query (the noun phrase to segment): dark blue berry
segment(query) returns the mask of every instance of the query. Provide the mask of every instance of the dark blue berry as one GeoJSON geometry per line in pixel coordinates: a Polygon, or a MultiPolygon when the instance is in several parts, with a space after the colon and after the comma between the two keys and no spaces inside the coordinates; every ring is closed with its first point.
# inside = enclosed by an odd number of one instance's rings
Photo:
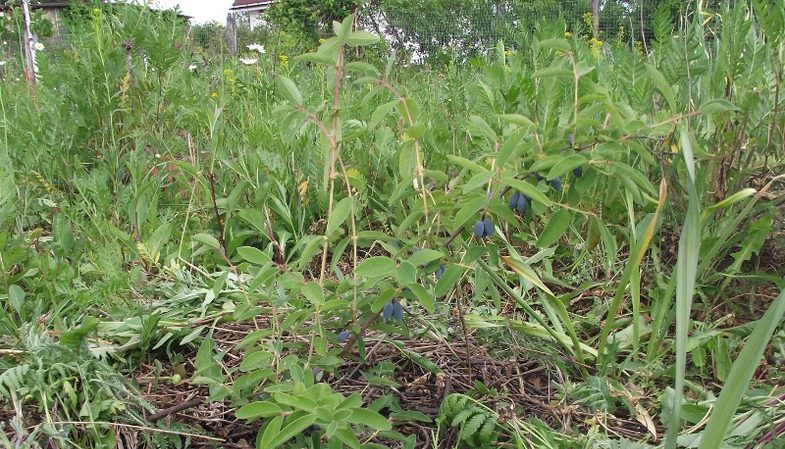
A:
{"type": "Polygon", "coordinates": [[[303,431],[303,435],[307,437],[308,436],[309,436],[313,433],[318,431],[321,429],[319,425],[313,424],[312,425],[308,427],[303,431]]]}
{"type": "Polygon", "coordinates": [[[473,230],[474,236],[478,238],[481,238],[485,236],[485,227],[483,221],[477,221],[474,225],[473,230]]]}
{"type": "Polygon", "coordinates": [[[561,191],[562,189],[562,183],[560,177],[557,176],[557,177],[553,179],[548,181],[548,182],[551,187],[552,188],[557,191],[561,191]]]}
{"type": "Polygon", "coordinates": [[[580,178],[583,174],[583,168],[584,167],[580,166],[574,169],[573,170],[573,175],[578,178],[580,178]]]}
{"type": "Polygon", "coordinates": [[[392,315],[395,320],[399,320],[399,321],[403,319],[403,309],[401,303],[397,301],[392,301],[393,309],[392,315]]]}
{"type": "Polygon", "coordinates": [[[494,225],[490,218],[486,218],[483,221],[484,232],[484,236],[489,236],[494,234],[495,230],[494,225]]]}
{"type": "Polygon", "coordinates": [[[391,303],[386,303],[383,309],[382,315],[385,320],[389,319],[392,317],[394,308],[392,301],[391,303]]]}
{"type": "Polygon", "coordinates": [[[515,192],[510,198],[509,203],[509,207],[514,210],[517,206],[518,202],[518,200],[521,196],[521,194],[517,192],[515,192]]]}
{"type": "Polygon", "coordinates": [[[441,265],[440,265],[435,272],[435,275],[437,279],[441,278],[445,271],[445,267],[441,265]]]}
{"type": "Polygon", "coordinates": [[[573,146],[575,145],[575,139],[573,134],[571,133],[570,132],[567,136],[567,139],[570,145],[573,146]]]}
{"type": "Polygon", "coordinates": [[[342,343],[348,340],[351,335],[352,334],[348,331],[341,331],[337,336],[337,341],[340,343],[342,343]]]}
{"type": "Polygon", "coordinates": [[[524,215],[527,209],[528,205],[528,201],[525,195],[520,195],[516,204],[516,209],[520,215],[524,215]]]}

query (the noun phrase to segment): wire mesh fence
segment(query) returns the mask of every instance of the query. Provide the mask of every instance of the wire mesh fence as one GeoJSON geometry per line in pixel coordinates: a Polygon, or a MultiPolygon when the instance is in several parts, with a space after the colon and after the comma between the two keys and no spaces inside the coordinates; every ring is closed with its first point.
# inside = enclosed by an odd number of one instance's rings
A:
{"type": "MultiPolygon", "coordinates": [[[[514,44],[531,41],[525,38],[543,27],[552,26],[563,27],[568,35],[578,33],[604,42],[615,41],[628,44],[645,43],[654,38],[654,23],[658,13],[660,21],[669,20],[673,29],[678,31],[681,18],[689,15],[694,2],[674,0],[424,0],[402,4],[381,0],[369,0],[359,11],[362,24],[384,36],[392,48],[409,52],[413,55],[413,60],[464,59],[475,55],[486,54],[500,41],[514,44]]],[[[735,2],[731,0],[704,0],[701,5],[703,15],[718,12],[735,2]]]]}

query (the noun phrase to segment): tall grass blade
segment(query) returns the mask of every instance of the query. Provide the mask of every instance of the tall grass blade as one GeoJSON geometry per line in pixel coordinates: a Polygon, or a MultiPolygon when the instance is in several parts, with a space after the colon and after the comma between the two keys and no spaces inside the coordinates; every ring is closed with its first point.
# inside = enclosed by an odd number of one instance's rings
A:
{"type": "Polygon", "coordinates": [[[607,317],[601,331],[598,346],[598,368],[607,365],[606,355],[603,351],[607,342],[607,338],[615,326],[616,316],[619,310],[627,288],[631,281],[634,273],[638,272],[643,256],[647,250],[654,234],[659,219],[659,215],[665,202],[667,195],[667,183],[663,178],[660,185],[659,197],[657,207],[645,231],[638,242],[626,265],[620,282],[616,290],[614,298],[609,308],[607,317]]]}
{"type": "Polygon", "coordinates": [[[682,127],[680,140],[689,176],[687,187],[689,198],[687,214],[680,238],[677,260],[676,273],[676,333],[675,337],[676,347],[675,390],[670,424],[666,434],[665,447],[669,449],[676,447],[677,438],[681,423],[681,410],[686,367],[686,360],[690,314],[696,281],[701,235],[699,203],[695,183],[695,169],[693,155],[692,144],[686,127],[682,127]]]}
{"type": "Polygon", "coordinates": [[[718,449],[722,442],[737,408],[761,359],[769,341],[785,315],[785,289],[780,294],[768,309],[756,326],[732,367],[730,373],[712,413],[700,443],[699,449],[718,449]]]}

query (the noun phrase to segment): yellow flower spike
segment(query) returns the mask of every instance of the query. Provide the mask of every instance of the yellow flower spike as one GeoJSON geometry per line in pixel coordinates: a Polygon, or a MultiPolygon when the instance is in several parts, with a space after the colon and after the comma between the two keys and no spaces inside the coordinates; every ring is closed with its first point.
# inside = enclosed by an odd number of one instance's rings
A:
{"type": "Polygon", "coordinates": [[[212,99],[216,99],[218,98],[218,94],[216,92],[212,92],[211,97],[212,99]]]}
{"type": "Polygon", "coordinates": [[[307,194],[308,186],[309,184],[307,180],[304,181],[298,185],[298,192],[302,203],[305,204],[309,201],[306,200],[308,199],[307,194]]]}
{"type": "Polygon", "coordinates": [[[326,39],[322,38],[320,38],[319,41],[320,44],[324,44],[326,41],[326,39]]]}

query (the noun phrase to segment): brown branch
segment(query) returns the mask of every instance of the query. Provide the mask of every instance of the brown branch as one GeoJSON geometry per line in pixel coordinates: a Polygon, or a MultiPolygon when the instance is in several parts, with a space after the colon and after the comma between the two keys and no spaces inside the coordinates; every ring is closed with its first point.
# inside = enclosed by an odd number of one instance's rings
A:
{"type": "Polygon", "coordinates": [[[202,404],[203,400],[200,398],[193,398],[193,399],[186,401],[168,408],[162,410],[147,417],[147,421],[153,423],[161,419],[170,415],[202,404]]]}

